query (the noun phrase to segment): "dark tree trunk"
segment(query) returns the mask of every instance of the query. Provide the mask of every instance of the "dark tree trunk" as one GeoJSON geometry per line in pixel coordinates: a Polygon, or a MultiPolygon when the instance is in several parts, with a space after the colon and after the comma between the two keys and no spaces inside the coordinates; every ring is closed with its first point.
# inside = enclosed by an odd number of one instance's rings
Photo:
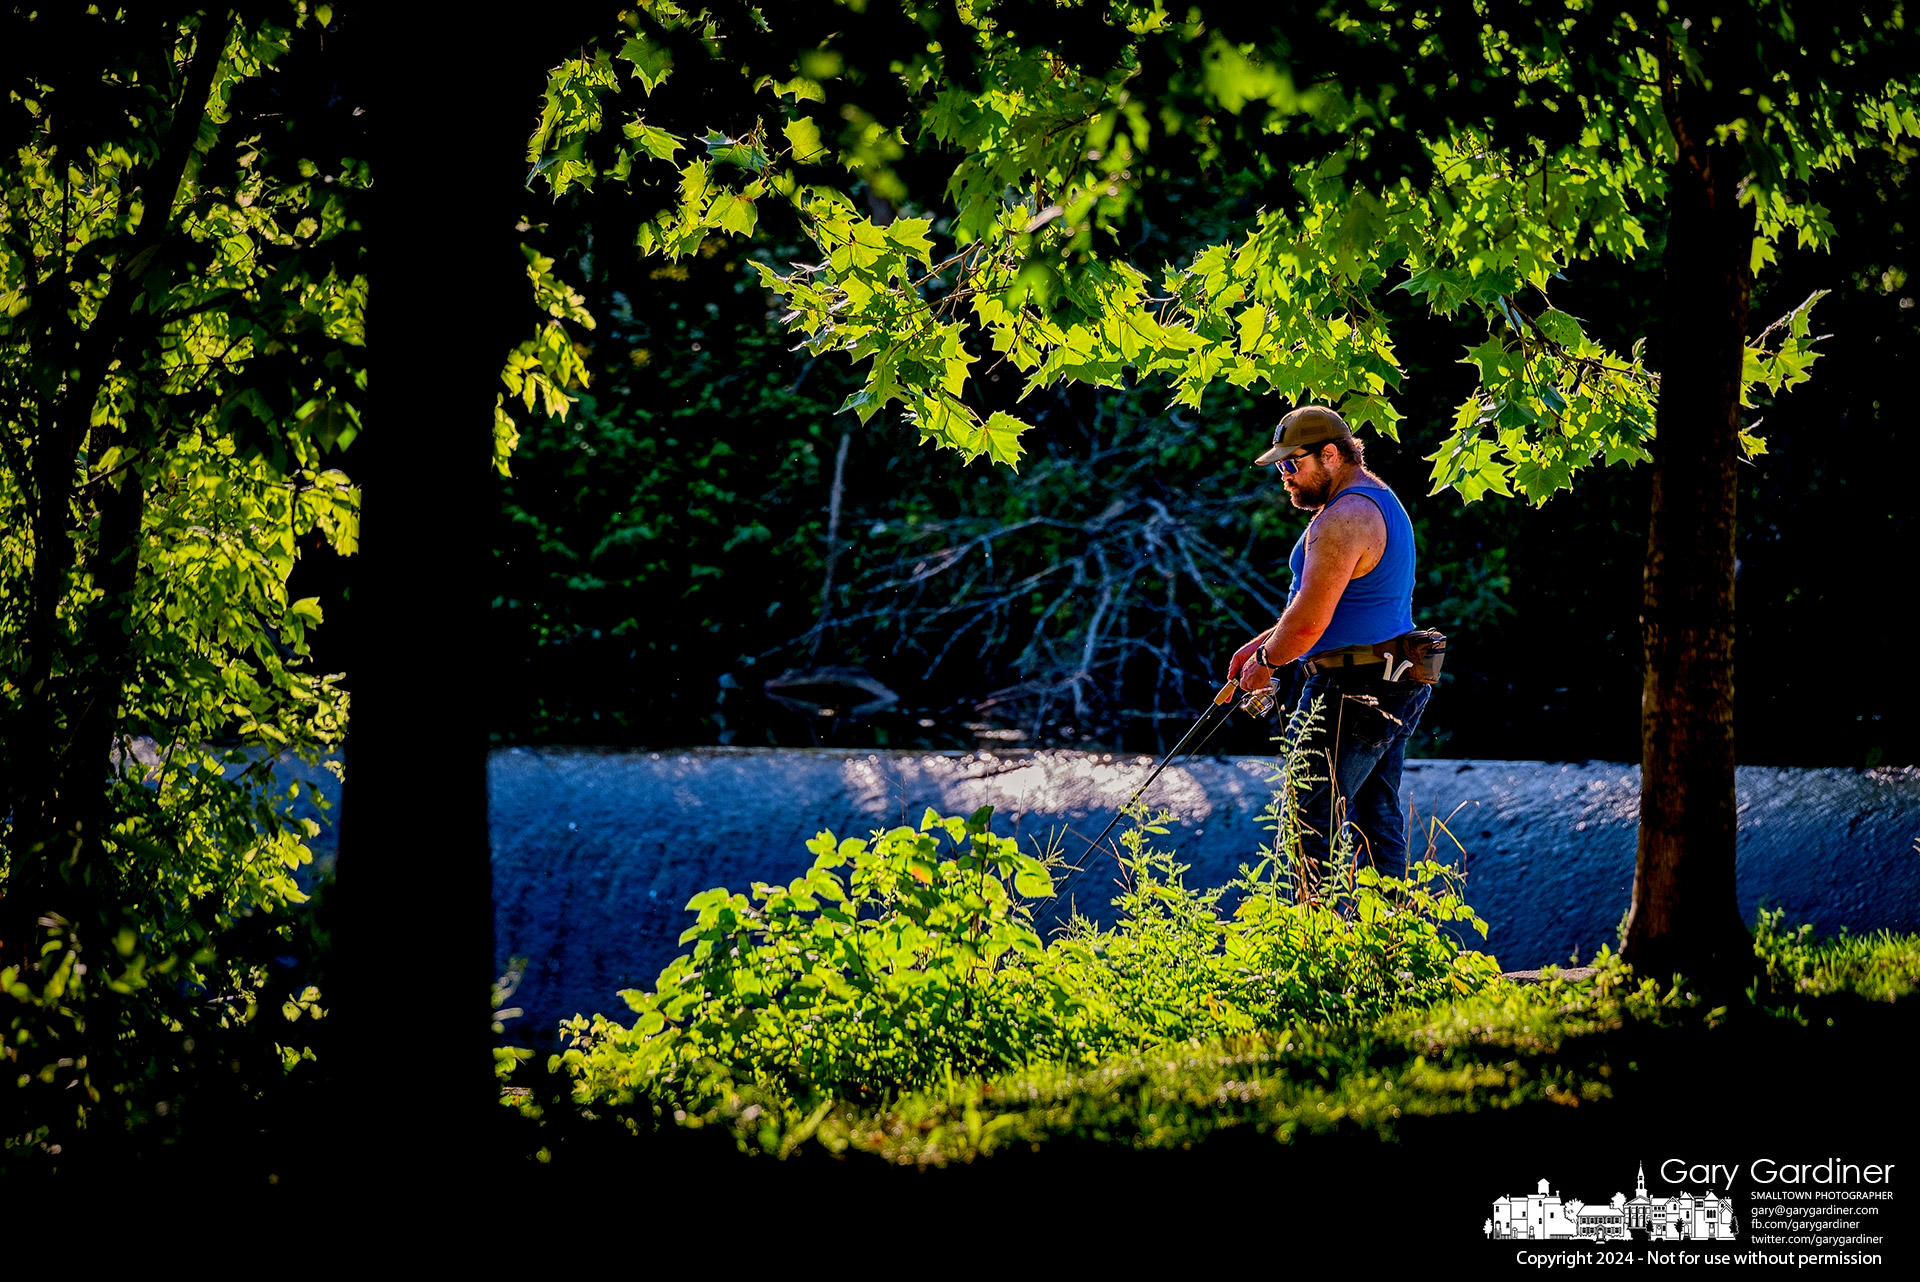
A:
{"type": "Polygon", "coordinates": [[[1677,970],[1702,983],[1726,979],[1751,968],[1751,945],[1739,917],[1735,889],[1736,821],[1733,709],[1735,471],[1740,453],[1739,387],[1751,282],[1752,210],[1738,206],[1736,191],[1742,168],[1739,151],[1688,137],[1678,112],[1669,109],[1680,144],[1669,201],[1658,403],[1642,625],[1646,656],[1642,710],[1643,779],[1636,873],[1623,953],[1639,972],[1665,981],[1677,970]]]}
{"type": "Polygon", "coordinates": [[[134,634],[131,622],[138,582],[146,496],[141,477],[130,469],[118,486],[101,494],[96,553],[91,559],[95,586],[101,595],[90,608],[80,641],[81,659],[89,669],[82,700],[69,712],[65,760],[58,776],[66,826],[72,832],[75,863],[71,877],[78,907],[88,920],[103,920],[117,911],[121,872],[108,861],[103,840],[111,820],[108,790],[102,785],[109,772],[125,686],[132,665],[134,634]]]}
{"type": "Polygon", "coordinates": [[[485,1165],[485,1142],[502,1111],[493,1074],[490,983],[495,978],[484,716],[491,657],[481,650],[487,604],[486,506],[496,500],[491,477],[493,410],[506,353],[538,323],[515,225],[541,201],[525,187],[525,154],[548,71],[593,25],[530,40],[518,28],[454,19],[431,7],[387,6],[357,13],[377,28],[376,49],[417,51],[406,72],[373,82],[374,166],[367,429],[351,449],[350,471],[364,491],[362,537],[352,588],[356,620],[347,670],[352,701],[333,917],[333,1017],[340,1021],[343,1114],[332,1136],[341,1177],[391,1190],[430,1177],[437,1198],[478,1191],[500,1171],[485,1165]]]}

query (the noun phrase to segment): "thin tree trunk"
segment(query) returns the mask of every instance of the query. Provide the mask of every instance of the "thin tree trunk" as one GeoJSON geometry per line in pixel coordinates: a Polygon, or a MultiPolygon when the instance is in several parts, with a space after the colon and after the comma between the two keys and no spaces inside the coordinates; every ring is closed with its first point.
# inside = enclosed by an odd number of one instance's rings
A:
{"type": "Polygon", "coordinates": [[[1623,954],[1643,974],[1664,980],[1677,971],[1706,984],[1735,975],[1751,962],[1751,947],[1739,917],[1735,891],[1736,819],[1734,730],[1734,551],[1740,379],[1751,279],[1752,212],[1736,202],[1741,157],[1732,147],[1696,145],[1673,112],[1681,156],[1674,166],[1667,244],[1661,366],[1642,623],[1646,657],[1642,710],[1643,779],[1636,872],[1623,954]]]}
{"type": "Polygon", "coordinates": [[[119,897],[119,871],[107,864],[103,837],[111,820],[107,780],[125,685],[132,664],[133,632],[129,624],[135,605],[146,497],[141,477],[130,469],[117,488],[110,488],[101,496],[94,583],[101,596],[90,608],[80,640],[81,655],[88,668],[84,702],[71,709],[65,739],[65,751],[58,777],[65,828],[72,833],[75,865],[67,875],[77,908],[90,921],[112,913],[119,897]]]}
{"type": "Polygon", "coordinates": [[[839,533],[844,487],[844,472],[852,434],[849,428],[844,430],[837,451],[830,494],[829,513],[826,535],[824,582],[820,615],[813,630],[813,638],[809,653],[809,662],[817,660],[831,617],[836,564],[841,550],[839,533]]]}

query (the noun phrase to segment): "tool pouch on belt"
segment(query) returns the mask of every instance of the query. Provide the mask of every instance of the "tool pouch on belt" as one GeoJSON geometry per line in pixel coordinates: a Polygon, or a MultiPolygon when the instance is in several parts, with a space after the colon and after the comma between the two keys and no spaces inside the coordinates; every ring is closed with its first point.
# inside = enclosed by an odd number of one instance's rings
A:
{"type": "Polygon", "coordinates": [[[1405,680],[1431,685],[1438,681],[1448,642],[1447,636],[1436,630],[1424,628],[1370,647],[1385,661],[1386,670],[1382,677],[1387,680],[1405,680]]]}

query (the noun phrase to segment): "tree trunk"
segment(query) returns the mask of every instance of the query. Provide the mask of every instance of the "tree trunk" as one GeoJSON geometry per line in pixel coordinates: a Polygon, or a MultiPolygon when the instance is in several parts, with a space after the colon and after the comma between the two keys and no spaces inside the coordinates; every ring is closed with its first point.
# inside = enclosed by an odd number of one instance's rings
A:
{"type": "Polygon", "coordinates": [[[88,921],[105,921],[119,912],[122,871],[108,860],[104,840],[112,818],[107,781],[133,654],[135,604],[147,497],[140,474],[130,468],[117,487],[107,488],[100,498],[96,554],[92,559],[95,588],[101,595],[90,607],[78,642],[87,671],[82,700],[70,709],[66,731],[67,750],[58,778],[65,830],[71,833],[76,864],[70,874],[76,905],[88,921]]]}
{"type": "Polygon", "coordinates": [[[1740,381],[1751,280],[1752,212],[1736,202],[1741,157],[1735,147],[1696,145],[1672,112],[1680,147],[1669,198],[1670,224],[1663,258],[1665,286],[1651,513],[1641,622],[1646,655],[1642,710],[1643,779],[1636,871],[1623,953],[1640,973],[1665,981],[1678,971],[1703,984],[1732,978],[1751,968],[1751,944],[1739,917],[1735,889],[1736,819],[1733,711],[1734,553],[1740,381]]]}
{"type": "Polygon", "coordinates": [[[483,533],[488,504],[498,501],[490,474],[494,402],[507,352],[538,323],[515,224],[540,206],[525,184],[525,153],[548,69],[598,23],[531,41],[516,29],[449,19],[431,7],[392,6],[362,14],[379,28],[375,47],[429,51],[408,75],[381,79],[369,107],[375,139],[367,429],[351,449],[350,470],[364,492],[361,549],[351,573],[356,619],[347,672],[351,699],[333,927],[334,1018],[340,1020],[342,1087],[332,1137],[340,1176],[389,1192],[412,1188],[428,1169],[441,1201],[480,1194],[500,1172],[483,1155],[501,1118],[492,1054],[490,983],[495,976],[484,713],[492,658],[482,651],[489,561],[483,533]],[[451,317],[450,342],[429,346],[436,321],[451,317]]]}

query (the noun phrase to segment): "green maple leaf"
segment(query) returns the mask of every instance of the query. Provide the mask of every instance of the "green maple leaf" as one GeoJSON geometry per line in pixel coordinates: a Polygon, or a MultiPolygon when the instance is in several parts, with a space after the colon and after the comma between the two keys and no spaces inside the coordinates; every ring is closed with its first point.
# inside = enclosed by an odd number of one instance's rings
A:
{"type": "Polygon", "coordinates": [[[1556,490],[1570,487],[1575,460],[1571,456],[1562,454],[1544,458],[1536,455],[1519,462],[1513,471],[1513,484],[1515,489],[1530,502],[1537,506],[1544,503],[1556,490]]]}
{"type": "Polygon", "coordinates": [[[1490,388],[1505,382],[1508,378],[1504,363],[1509,355],[1508,351],[1498,338],[1490,337],[1478,347],[1469,350],[1467,355],[1460,363],[1475,364],[1480,371],[1482,383],[1490,388]]]}
{"type": "Polygon", "coordinates": [[[996,463],[1003,463],[1017,470],[1017,463],[1024,451],[1018,438],[1030,425],[1004,412],[995,412],[981,428],[985,453],[996,463]]]}
{"type": "Polygon", "coordinates": [[[633,64],[636,74],[648,95],[670,74],[672,59],[667,50],[653,45],[642,35],[637,34],[626,40],[618,56],[633,64]]]}
{"type": "Polygon", "coordinates": [[[1570,348],[1578,348],[1585,338],[1577,318],[1556,309],[1548,309],[1536,319],[1535,323],[1551,342],[1570,348]]]}
{"type": "Polygon", "coordinates": [[[743,143],[715,130],[711,130],[702,140],[715,163],[729,163],[757,172],[766,167],[766,157],[760,146],[743,143]]]}
{"type": "Polygon", "coordinates": [[[656,158],[671,161],[685,141],[664,130],[648,125],[637,118],[622,128],[623,136],[643,151],[656,158]]]}
{"type": "Polygon", "coordinates": [[[719,224],[723,229],[744,237],[751,236],[757,223],[757,207],[753,200],[743,195],[731,195],[715,203],[719,224]]]}
{"type": "Polygon", "coordinates": [[[830,158],[831,154],[825,144],[817,124],[810,117],[801,116],[785,124],[783,131],[790,144],[794,161],[803,164],[819,163],[830,158]]]}
{"type": "Polygon", "coordinates": [[[933,245],[927,233],[932,224],[929,218],[899,218],[887,227],[888,239],[912,256],[924,262],[930,262],[933,245]]]}

